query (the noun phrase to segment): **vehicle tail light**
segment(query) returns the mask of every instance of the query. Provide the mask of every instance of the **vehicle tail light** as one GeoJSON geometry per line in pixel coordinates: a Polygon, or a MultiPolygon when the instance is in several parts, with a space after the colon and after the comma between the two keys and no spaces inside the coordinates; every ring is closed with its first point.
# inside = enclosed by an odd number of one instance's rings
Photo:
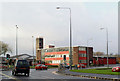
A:
{"type": "Polygon", "coordinates": [[[17,67],[14,68],[17,69],[17,67]]]}

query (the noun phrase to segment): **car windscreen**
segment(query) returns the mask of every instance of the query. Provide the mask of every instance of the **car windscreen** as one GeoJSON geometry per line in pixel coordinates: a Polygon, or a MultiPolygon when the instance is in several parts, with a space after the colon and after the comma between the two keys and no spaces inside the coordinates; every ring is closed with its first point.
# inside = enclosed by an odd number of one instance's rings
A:
{"type": "Polygon", "coordinates": [[[36,66],[41,66],[41,64],[40,64],[36,66]]]}
{"type": "Polygon", "coordinates": [[[44,67],[45,67],[45,65],[41,65],[44,67]]]}
{"type": "Polygon", "coordinates": [[[22,66],[22,65],[26,66],[27,65],[28,66],[29,65],[27,61],[25,60],[19,60],[17,63],[18,66],[22,66]]]}

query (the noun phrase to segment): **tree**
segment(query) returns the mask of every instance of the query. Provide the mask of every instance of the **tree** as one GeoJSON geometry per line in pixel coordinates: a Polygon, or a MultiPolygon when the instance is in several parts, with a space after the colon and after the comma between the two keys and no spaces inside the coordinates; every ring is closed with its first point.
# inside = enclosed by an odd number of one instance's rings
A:
{"type": "Polygon", "coordinates": [[[12,53],[12,50],[9,46],[9,45],[1,41],[0,42],[0,55],[3,55],[4,53],[4,55],[8,52],[12,53]]]}
{"type": "Polygon", "coordinates": [[[104,52],[94,52],[94,54],[92,55],[97,56],[101,56],[105,55],[104,52]]]}

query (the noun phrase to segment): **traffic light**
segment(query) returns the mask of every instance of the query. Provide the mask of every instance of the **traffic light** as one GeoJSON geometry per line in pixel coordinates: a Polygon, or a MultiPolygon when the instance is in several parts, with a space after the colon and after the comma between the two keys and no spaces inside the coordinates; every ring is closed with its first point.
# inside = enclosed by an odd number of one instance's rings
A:
{"type": "Polygon", "coordinates": [[[6,58],[9,59],[10,57],[9,53],[8,55],[7,53],[6,58]]]}

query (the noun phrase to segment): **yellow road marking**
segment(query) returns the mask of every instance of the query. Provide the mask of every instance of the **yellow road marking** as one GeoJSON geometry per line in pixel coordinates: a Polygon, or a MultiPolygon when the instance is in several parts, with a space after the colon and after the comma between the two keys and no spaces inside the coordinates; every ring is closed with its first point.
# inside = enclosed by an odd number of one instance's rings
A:
{"type": "Polygon", "coordinates": [[[0,73],[0,74],[5,76],[11,79],[15,79],[17,81],[22,81],[20,80],[19,80],[10,76],[7,75],[3,73],[0,73]]]}
{"type": "Polygon", "coordinates": [[[1,73],[0,74],[5,76],[11,79],[17,79],[15,78],[14,78],[5,74],[1,73]]]}

